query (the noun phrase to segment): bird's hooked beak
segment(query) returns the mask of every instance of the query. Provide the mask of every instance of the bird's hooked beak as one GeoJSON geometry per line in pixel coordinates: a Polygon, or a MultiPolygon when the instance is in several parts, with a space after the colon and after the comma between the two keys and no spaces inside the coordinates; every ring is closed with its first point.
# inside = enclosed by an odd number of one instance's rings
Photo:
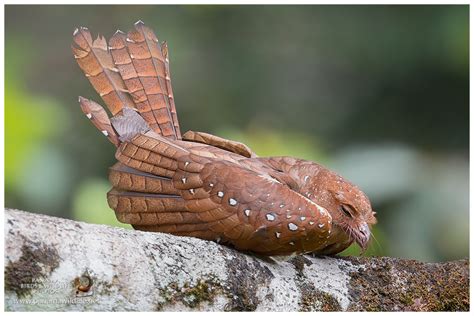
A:
{"type": "Polygon", "coordinates": [[[370,229],[367,223],[366,224],[365,222],[358,226],[358,231],[355,232],[355,240],[357,244],[361,247],[363,253],[366,250],[370,239],[371,234],[370,229]]]}

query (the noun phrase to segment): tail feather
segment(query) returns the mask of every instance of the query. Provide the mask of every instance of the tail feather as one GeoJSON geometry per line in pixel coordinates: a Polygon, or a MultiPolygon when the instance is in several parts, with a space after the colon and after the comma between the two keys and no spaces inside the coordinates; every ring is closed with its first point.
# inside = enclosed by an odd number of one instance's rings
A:
{"type": "Polygon", "coordinates": [[[177,139],[177,133],[173,121],[170,100],[173,97],[167,88],[165,59],[162,53],[160,45],[158,40],[154,33],[140,21],[135,24],[135,28],[128,32],[125,41],[128,53],[136,72],[138,78],[142,85],[144,94],[149,103],[160,129],[160,134],[166,137],[177,139]]]}
{"type": "Polygon", "coordinates": [[[154,111],[151,106],[150,101],[146,93],[144,85],[137,72],[126,44],[127,35],[121,31],[117,31],[109,41],[109,47],[115,63],[124,82],[133,99],[134,102],[140,114],[149,125],[151,129],[155,130],[157,133],[161,134],[161,129],[158,123],[159,114],[154,111]]]}
{"type": "Polygon", "coordinates": [[[165,65],[166,77],[165,77],[167,89],[169,95],[169,99],[171,107],[171,109],[170,107],[173,124],[177,135],[177,139],[181,139],[182,138],[175,104],[174,99],[174,95],[172,90],[171,79],[170,69],[169,62],[169,53],[168,46],[166,41],[164,41],[161,45],[162,54],[163,54],[165,61],[165,65]]]}
{"type": "Polygon", "coordinates": [[[134,97],[137,101],[137,106],[141,113],[148,114],[149,123],[156,132],[166,137],[170,137],[175,139],[179,138],[174,125],[170,101],[171,94],[168,90],[165,61],[158,40],[153,32],[140,21],[135,24],[135,28],[126,34],[119,34],[113,35],[117,38],[109,43],[113,51],[117,47],[126,47],[126,56],[124,49],[118,49],[115,54],[117,63],[124,63],[124,67],[118,67],[123,78],[128,80],[131,86],[129,89],[133,91],[134,97]],[[152,115],[154,118],[153,122],[151,119],[152,115]],[[129,68],[127,72],[124,71],[129,68]]]}
{"type": "Polygon", "coordinates": [[[102,98],[113,115],[117,115],[123,107],[134,107],[134,104],[129,94],[108,50],[106,41],[102,36],[93,41],[90,33],[87,28],[82,27],[74,32],[72,49],[77,62],[97,92],[102,98]]]}
{"type": "Polygon", "coordinates": [[[100,130],[117,148],[120,144],[119,138],[111,124],[108,116],[103,107],[91,100],[81,97],[79,97],[80,106],[85,115],[89,118],[95,127],[100,130]]]}

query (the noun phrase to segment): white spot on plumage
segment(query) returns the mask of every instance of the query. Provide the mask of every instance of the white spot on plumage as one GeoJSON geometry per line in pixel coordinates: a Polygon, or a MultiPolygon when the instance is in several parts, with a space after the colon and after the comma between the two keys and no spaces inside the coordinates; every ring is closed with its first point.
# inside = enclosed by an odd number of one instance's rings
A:
{"type": "Polygon", "coordinates": [[[168,64],[169,63],[169,59],[167,58],[165,58],[165,60],[168,64]]]}
{"type": "Polygon", "coordinates": [[[109,135],[107,131],[105,130],[100,131],[104,134],[102,135],[108,136],[109,135]]]}
{"type": "Polygon", "coordinates": [[[305,183],[308,179],[309,177],[307,174],[304,178],[305,183]]]}
{"type": "Polygon", "coordinates": [[[309,222],[310,225],[314,225],[314,222],[312,221],[309,222]]]}
{"type": "Polygon", "coordinates": [[[289,245],[295,246],[294,245],[296,244],[292,241],[288,243],[290,244],[289,245]]]}
{"type": "Polygon", "coordinates": [[[74,36],[80,31],[78,30],[80,29],[76,28],[73,33],[73,37],[74,36]]]}
{"type": "Polygon", "coordinates": [[[307,217],[301,216],[300,219],[302,221],[304,221],[306,218],[307,217]]]}
{"type": "Polygon", "coordinates": [[[221,239],[221,237],[217,237],[215,241],[217,242],[215,243],[219,243],[221,239]]]}
{"type": "Polygon", "coordinates": [[[192,195],[193,194],[195,193],[194,189],[190,188],[192,189],[189,189],[189,191],[192,195]]]}
{"type": "Polygon", "coordinates": [[[88,119],[92,119],[92,114],[91,113],[87,113],[86,116],[88,119]]]}
{"type": "Polygon", "coordinates": [[[284,204],[280,204],[279,207],[282,208],[284,207],[284,204]]]}
{"type": "Polygon", "coordinates": [[[249,217],[250,213],[250,209],[245,209],[247,210],[244,210],[245,215],[248,217],[249,217]]]}
{"type": "Polygon", "coordinates": [[[170,81],[170,77],[168,76],[166,76],[165,79],[169,81],[170,81]]]}
{"type": "Polygon", "coordinates": [[[209,186],[212,187],[215,185],[212,183],[210,183],[209,186]]]}
{"type": "Polygon", "coordinates": [[[292,217],[289,213],[286,217],[288,219],[290,219],[292,217]]]}
{"type": "Polygon", "coordinates": [[[266,215],[266,219],[269,221],[273,221],[275,220],[275,216],[273,214],[269,213],[267,214],[266,215]]]}
{"type": "Polygon", "coordinates": [[[289,230],[294,231],[295,231],[299,228],[298,227],[297,225],[293,223],[289,223],[288,226],[289,230]]]}
{"type": "MultiPolygon", "coordinates": [[[[135,43],[136,42],[127,37],[126,40],[126,41],[131,43],[135,43]]],[[[132,58],[133,58],[133,57],[132,56],[132,58]]]]}
{"type": "Polygon", "coordinates": [[[319,211],[321,216],[323,216],[327,215],[327,210],[319,205],[317,205],[317,207],[319,211]]]}
{"type": "Polygon", "coordinates": [[[324,227],[324,223],[322,223],[318,224],[319,229],[320,228],[323,228],[324,227]]]}
{"type": "Polygon", "coordinates": [[[235,206],[237,203],[238,202],[234,199],[232,198],[229,199],[229,203],[231,206],[235,206]]]}
{"type": "Polygon", "coordinates": [[[224,192],[220,191],[217,193],[218,198],[219,197],[223,197],[224,196],[224,192]]]}
{"type": "Polygon", "coordinates": [[[189,162],[187,160],[184,165],[185,167],[189,165],[189,162]]]}
{"type": "Polygon", "coordinates": [[[275,232],[276,238],[280,238],[281,234],[280,232],[276,232],[276,234],[275,232]]]}
{"type": "Polygon", "coordinates": [[[184,183],[182,184],[185,184],[187,179],[184,177],[180,180],[184,183]]]}

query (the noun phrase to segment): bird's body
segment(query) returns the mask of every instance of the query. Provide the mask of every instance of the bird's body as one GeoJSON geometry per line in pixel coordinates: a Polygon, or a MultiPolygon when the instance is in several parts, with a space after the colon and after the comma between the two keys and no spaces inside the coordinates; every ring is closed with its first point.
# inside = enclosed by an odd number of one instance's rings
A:
{"type": "Polygon", "coordinates": [[[328,255],[342,251],[355,241],[365,248],[370,236],[369,225],[376,223],[368,199],[358,188],[317,163],[289,157],[259,157],[245,145],[209,134],[190,131],[181,136],[171,84],[167,46],[159,43],[154,33],[141,22],[137,22],[134,29],[126,34],[119,31],[107,43],[103,37],[94,41],[86,28],[77,29],[74,33],[73,53],[80,66],[102,98],[113,116],[110,120],[104,109],[93,101],[80,98],[81,108],[94,125],[117,146],[116,158],[118,162],[110,168],[109,178],[113,187],[107,198],[119,221],[131,224],[135,229],[202,238],[230,245],[238,249],[269,255],[285,255],[310,252],[328,255]]]}

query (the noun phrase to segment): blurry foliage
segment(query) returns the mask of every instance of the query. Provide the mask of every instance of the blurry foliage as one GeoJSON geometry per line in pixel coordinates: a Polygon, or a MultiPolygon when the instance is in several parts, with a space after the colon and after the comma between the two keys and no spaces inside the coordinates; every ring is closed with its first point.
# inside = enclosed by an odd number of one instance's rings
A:
{"type": "Polygon", "coordinates": [[[64,156],[61,149],[57,148],[53,140],[65,131],[65,110],[55,99],[30,94],[19,76],[29,67],[28,63],[31,59],[30,50],[25,46],[13,40],[6,48],[5,56],[7,61],[4,74],[7,79],[5,85],[5,148],[5,180],[6,194],[10,199],[19,201],[25,205],[25,209],[34,209],[43,211],[47,213],[55,213],[67,198],[68,179],[73,170],[68,161],[64,156]]]}
{"type": "Polygon", "coordinates": [[[215,133],[225,138],[241,142],[247,145],[259,156],[292,156],[324,163],[327,159],[321,148],[312,138],[307,135],[290,131],[281,131],[269,128],[268,129],[256,128],[249,128],[241,131],[230,129],[219,129],[215,133]]]}
{"type": "Polygon", "coordinates": [[[110,189],[110,185],[106,179],[89,178],[80,184],[74,197],[73,204],[73,218],[82,221],[99,224],[104,224],[126,228],[131,228],[131,225],[125,224],[118,222],[113,211],[109,207],[106,198],[106,194],[110,189]]]}
{"type": "MultiPolygon", "coordinates": [[[[131,227],[118,223],[106,202],[107,170],[114,162],[114,148],[84,117],[77,103],[78,94],[100,100],[75,63],[70,50],[71,34],[75,27],[83,25],[108,37],[118,28],[128,31],[139,18],[155,30],[159,37],[169,43],[174,93],[183,132],[189,129],[208,132],[247,143],[259,156],[288,155],[317,161],[335,170],[362,188],[371,199],[378,218],[373,234],[378,241],[371,244],[365,255],[386,255],[438,261],[468,256],[469,244],[468,209],[469,55],[469,6],[132,6],[9,6],[5,10],[5,206],[61,216],[94,223],[131,227]]],[[[359,255],[360,250],[353,246],[343,253],[359,255]]]]}

